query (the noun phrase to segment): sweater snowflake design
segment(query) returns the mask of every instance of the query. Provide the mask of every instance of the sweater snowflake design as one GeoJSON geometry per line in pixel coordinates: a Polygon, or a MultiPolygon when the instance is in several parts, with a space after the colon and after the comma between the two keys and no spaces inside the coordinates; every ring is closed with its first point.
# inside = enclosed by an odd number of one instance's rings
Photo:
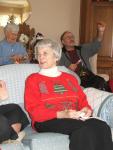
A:
{"type": "Polygon", "coordinates": [[[33,123],[36,122],[41,122],[53,119],[57,117],[57,112],[59,111],[71,109],[76,110],[81,110],[82,108],[87,106],[87,107],[91,108],[88,103],[86,97],[78,83],[78,82],[75,77],[67,73],[62,72],[62,73],[60,76],[56,77],[50,77],[35,73],[29,76],[26,81],[25,90],[25,107],[29,114],[31,118],[33,123]]]}

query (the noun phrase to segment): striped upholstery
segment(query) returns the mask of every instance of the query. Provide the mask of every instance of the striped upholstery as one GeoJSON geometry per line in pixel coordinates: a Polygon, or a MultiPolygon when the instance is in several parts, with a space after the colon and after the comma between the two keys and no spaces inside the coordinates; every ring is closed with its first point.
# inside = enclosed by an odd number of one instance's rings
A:
{"type": "Polygon", "coordinates": [[[12,64],[10,65],[0,66],[0,80],[4,80],[6,83],[6,85],[8,89],[9,97],[7,100],[0,103],[1,104],[14,102],[15,103],[23,103],[24,99],[23,100],[24,96],[23,96],[24,94],[24,90],[25,80],[28,75],[34,72],[38,72],[39,71],[39,67],[38,69],[37,65],[32,65],[32,66],[29,64],[19,64],[21,65],[16,64],[12,64]]]}
{"type": "Polygon", "coordinates": [[[112,135],[112,140],[113,138],[113,93],[111,93],[103,91],[93,88],[88,88],[84,89],[85,94],[87,95],[87,99],[89,103],[93,109],[94,110],[93,112],[93,116],[97,117],[95,116],[97,116],[108,123],[111,127],[112,135]]]}
{"type": "MultiPolygon", "coordinates": [[[[30,74],[39,71],[39,68],[37,64],[12,64],[10,65],[0,66],[0,80],[4,80],[6,83],[8,89],[9,95],[8,99],[3,101],[1,101],[0,105],[10,103],[15,103],[19,104],[24,110],[24,89],[26,77],[30,74]]],[[[15,144],[12,144],[0,145],[2,149],[3,150],[15,150],[16,147],[16,150],[23,150],[23,146],[24,148],[24,150],[69,150],[69,140],[67,135],[55,133],[39,133],[35,132],[30,126],[25,129],[26,135],[24,141],[23,139],[23,143],[17,144],[15,147],[15,144]]],[[[80,80],[78,76],[74,73],[70,71],[64,67],[59,67],[59,69],[65,72],[71,73],[72,74],[77,78],[79,83],[80,83],[80,80]]],[[[90,91],[90,88],[86,90],[85,91],[87,95],[90,100],[91,93],[94,94],[95,92],[95,89],[94,89],[90,91]],[[94,93],[92,93],[93,91],[94,93]]],[[[97,111],[96,109],[97,105],[95,108],[96,112],[97,111]]],[[[91,101],[90,102],[91,104],[91,101]]],[[[99,104],[100,106],[100,103],[99,104]]]]}
{"type": "MultiPolygon", "coordinates": [[[[40,71],[39,70],[39,68],[37,64],[12,64],[10,65],[0,66],[0,80],[4,80],[6,83],[9,95],[8,99],[3,101],[1,101],[0,105],[10,103],[15,103],[19,104],[24,110],[24,90],[25,80],[28,75],[32,73],[40,71]]],[[[25,140],[24,138],[23,143],[25,150],[29,149],[34,150],[38,149],[39,150],[69,150],[69,141],[68,136],[61,134],[51,133],[47,133],[41,134],[37,133],[29,127],[28,127],[24,130],[27,132],[26,135],[25,140]]],[[[5,145],[1,145],[2,150],[15,150],[15,145],[13,144],[9,146],[9,144],[5,145]]],[[[59,67],[59,69],[64,71],[65,72],[72,73],[78,80],[79,83],[80,81],[76,74],[74,74],[66,68],[64,67],[59,67]]],[[[19,150],[23,150],[23,148],[22,144],[17,144],[16,149],[19,150]]]]}

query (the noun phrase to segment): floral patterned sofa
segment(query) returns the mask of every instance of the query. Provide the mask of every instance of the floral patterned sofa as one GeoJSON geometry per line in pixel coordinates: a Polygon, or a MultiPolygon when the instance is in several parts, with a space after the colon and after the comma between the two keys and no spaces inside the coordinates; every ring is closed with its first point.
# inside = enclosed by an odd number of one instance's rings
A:
{"type": "MultiPolygon", "coordinates": [[[[37,64],[12,64],[10,65],[0,66],[0,80],[4,80],[6,83],[9,95],[9,97],[7,100],[3,101],[0,102],[0,105],[10,103],[15,103],[19,104],[24,110],[24,90],[25,80],[28,75],[34,72],[38,72],[39,70],[39,68],[37,64]]],[[[26,135],[22,142],[23,143],[7,144],[0,144],[0,146],[1,150],[46,150],[69,150],[69,142],[68,135],[61,134],[57,133],[38,133],[33,130],[30,125],[29,126],[25,128],[26,135]]],[[[91,88],[86,88],[88,89],[84,89],[84,91],[87,95],[89,103],[91,104],[94,109],[94,114],[95,116],[99,115],[103,117],[100,112],[100,108],[104,108],[102,107],[102,103],[109,97],[110,97],[110,101],[113,100],[113,95],[112,93],[104,92],[91,88]]],[[[76,77],[77,77],[79,84],[80,82],[80,81],[76,74],[65,68],[66,67],[61,66],[59,69],[65,72],[71,73],[72,74],[76,77]]]]}

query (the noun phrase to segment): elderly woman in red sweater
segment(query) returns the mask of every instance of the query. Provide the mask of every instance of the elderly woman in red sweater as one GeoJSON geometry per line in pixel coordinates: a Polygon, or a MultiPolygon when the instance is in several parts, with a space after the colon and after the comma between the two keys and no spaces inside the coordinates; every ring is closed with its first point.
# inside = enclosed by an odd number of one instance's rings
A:
{"type": "Polygon", "coordinates": [[[40,69],[39,73],[34,73],[29,76],[26,81],[25,88],[25,106],[32,120],[32,125],[35,130],[39,132],[55,132],[69,135],[70,144],[69,145],[69,149],[72,150],[113,150],[112,143],[111,133],[110,128],[105,122],[97,119],[91,118],[92,114],[92,109],[87,100],[86,96],[81,88],[78,83],[77,79],[70,74],[59,71],[57,67],[58,61],[60,60],[62,51],[60,45],[56,42],[49,39],[44,39],[37,44],[36,47],[38,54],[38,58],[40,69]]]}

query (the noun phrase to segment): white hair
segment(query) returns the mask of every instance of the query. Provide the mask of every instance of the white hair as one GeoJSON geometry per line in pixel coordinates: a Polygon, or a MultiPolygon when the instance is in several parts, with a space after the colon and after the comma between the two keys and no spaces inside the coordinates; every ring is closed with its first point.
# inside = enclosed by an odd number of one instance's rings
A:
{"type": "Polygon", "coordinates": [[[4,31],[11,31],[17,33],[18,33],[19,29],[19,26],[17,24],[13,23],[9,23],[5,26],[4,31]]]}
{"type": "Polygon", "coordinates": [[[61,45],[57,42],[50,39],[42,39],[44,40],[40,40],[35,46],[35,52],[37,55],[38,49],[45,48],[46,47],[47,49],[47,47],[52,49],[54,54],[55,54],[55,57],[59,60],[60,60],[62,52],[62,50],[61,45]]]}

